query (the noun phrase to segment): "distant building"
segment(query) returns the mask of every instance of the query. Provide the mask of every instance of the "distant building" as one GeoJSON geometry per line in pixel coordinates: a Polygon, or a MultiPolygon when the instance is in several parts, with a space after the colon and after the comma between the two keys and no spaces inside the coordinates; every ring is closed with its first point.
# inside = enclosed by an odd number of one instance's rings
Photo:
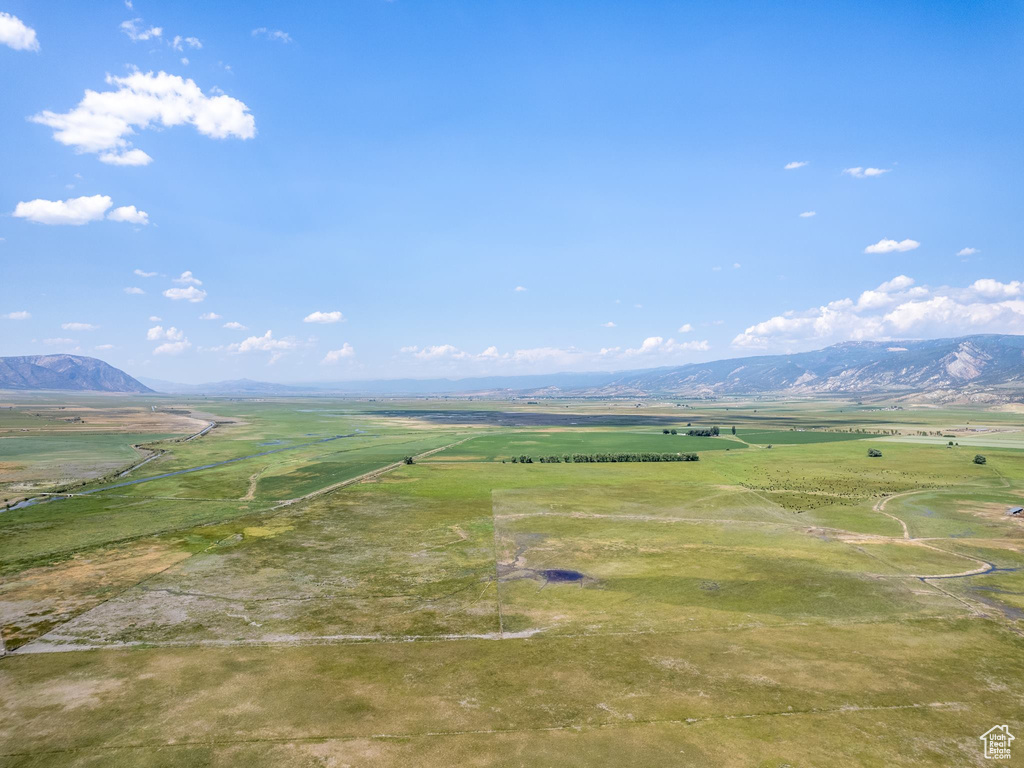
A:
{"type": "Polygon", "coordinates": [[[1024,507],[1017,506],[1015,507],[1009,507],[1006,512],[1006,515],[1011,516],[1024,516],[1024,507]]]}

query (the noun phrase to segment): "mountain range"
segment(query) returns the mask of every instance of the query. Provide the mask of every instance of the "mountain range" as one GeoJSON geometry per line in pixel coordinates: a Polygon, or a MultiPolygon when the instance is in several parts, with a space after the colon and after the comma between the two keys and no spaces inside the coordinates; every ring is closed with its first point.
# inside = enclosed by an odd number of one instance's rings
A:
{"type": "Polygon", "coordinates": [[[23,390],[76,390],[139,393],[151,392],[152,390],[122,371],[100,360],[94,358],[67,354],[8,357],[0,357],[0,389],[23,390]]]}
{"type": "Polygon", "coordinates": [[[67,355],[0,358],[0,389],[91,389],[107,391],[221,395],[411,395],[444,394],[498,396],[644,397],[649,396],[686,397],[748,396],[769,393],[796,396],[853,395],[917,396],[936,401],[972,400],[992,403],[1024,400],[1024,335],[976,335],[957,338],[920,341],[847,342],[810,352],[746,357],[643,370],[451,379],[404,379],[295,384],[277,384],[244,379],[191,386],[150,379],[139,381],[97,359],[67,355]]]}

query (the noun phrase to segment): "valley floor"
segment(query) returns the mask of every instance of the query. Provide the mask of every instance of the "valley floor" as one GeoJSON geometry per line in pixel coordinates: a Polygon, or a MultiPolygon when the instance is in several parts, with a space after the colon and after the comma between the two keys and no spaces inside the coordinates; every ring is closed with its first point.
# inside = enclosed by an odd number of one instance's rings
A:
{"type": "Polygon", "coordinates": [[[86,480],[73,496],[0,513],[0,629],[8,654],[0,659],[0,766],[683,765],[834,766],[985,765],[979,737],[997,723],[1024,733],[1024,521],[1005,512],[1024,501],[1024,453],[1010,440],[983,448],[912,441],[972,420],[1012,434],[1020,416],[990,412],[881,413],[847,404],[738,403],[636,408],[620,403],[374,403],[309,399],[202,402],[221,426],[191,442],[152,442],[162,453],[127,476],[148,481],[111,488],[109,479],[86,480]],[[565,463],[565,454],[699,452],[698,462],[565,463]],[[723,429],[715,439],[663,433],[714,423],[723,429]]]}

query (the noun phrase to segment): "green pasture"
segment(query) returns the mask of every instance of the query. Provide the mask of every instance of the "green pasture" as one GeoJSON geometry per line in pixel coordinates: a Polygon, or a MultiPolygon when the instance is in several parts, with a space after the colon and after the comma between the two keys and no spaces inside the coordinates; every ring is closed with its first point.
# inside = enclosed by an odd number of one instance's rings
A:
{"type": "Polygon", "coordinates": [[[737,429],[737,437],[750,444],[763,445],[771,444],[776,445],[823,443],[840,441],[859,440],[874,437],[874,435],[854,432],[835,432],[800,430],[767,430],[737,429]]]}
{"type": "Polygon", "coordinates": [[[744,449],[746,445],[726,437],[692,437],[681,434],[665,434],[658,428],[639,432],[630,430],[610,431],[520,431],[482,435],[434,455],[430,460],[439,461],[465,460],[470,461],[496,461],[522,455],[531,455],[536,462],[541,456],[561,456],[574,453],[614,453],[637,452],[678,453],[744,449]]]}
{"type": "MultiPolygon", "coordinates": [[[[937,766],[982,764],[978,737],[997,722],[1023,732],[1024,695],[1013,682],[1024,676],[1024,522],[1004,514],[1024,498],[1024,453],[1010,446],[986,448],[987,464],[973,464],[974,447],[891,440],[856,432],[984,421],[1012,429],[1013,415],[976,408],[887,411],[840,401],[667,403],[639,409],[628,403],[365,401],[303,398],[256,401],[182,398],[174,406],[200,408],[221,423],[202,439],[160,443],[165,454],[128,476],[142,478],[239,457],[232,464],[0,513],[0,630],[10,652],[0,662],[0,766],[191,766],[458,765],[937,766]],[[502,464],[512,454],[700,451],[699,463],[502,464]],[[330,493],[317,493],[349,479],[458,441],[435,455],[330,493]],[[719,439],[661,434],[670,421],[722,427],[719,439]],[[958,576],[987,562],[995,569],[979,576],[958,576]],[[584,417],[604,426],[566,425],[584,417]]],[[[23,449],[45,457],[56,445],[23,449]]]]}

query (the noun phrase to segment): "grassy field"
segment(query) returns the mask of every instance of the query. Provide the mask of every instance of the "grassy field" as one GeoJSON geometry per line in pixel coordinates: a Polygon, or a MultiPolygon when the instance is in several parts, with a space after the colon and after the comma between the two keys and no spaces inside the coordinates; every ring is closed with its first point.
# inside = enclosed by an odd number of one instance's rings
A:
{"type": "Polygon", "coordinates": [[[975,422],[1010,432],[1022,417],[997,411],[882,411],[845,403],[668,403],[639,410],[621,403],[272,400],[177,402],[160,405],[205,414],[219,426],[195,441],[159,443],[160,456],[125,477],[148,481],[119,488],[86,478],[78,496],[0,513],[0,627],[9,652],[0,662],[0,766],[662,765],[673,766],[983,765],[978,736],[996,723],[1024,729],[1024,524],[1004,512],[1024,499],[1024,451],[988,447],[986,465],[973,464],[974,447],[910,442],[913,436],[975,422]],[[502,464],[507,455],[671,450],[700,452],[699,463],[502,464]],[[662,435],[663,427],[686,422],[739,427],[715,439],[662,435]],[[168,477],[158,476],[226,461],[231,463],[168,477]]]}
{"type": "Polygon", "coordinates": [[[747,447],[742,443],[724,436],[716,438],[665,434],[659,429],[640,432],[623,430],[616,431],[581,430],[577,431],[519,431],[479,436],[435,455],[432,460],[439,461],[463,460],[478,461],[498,461],[521,455],[531,455],[535,461],[542,457],[579,453],[646,452],[671,453],[739,449],[747,447]]]}

